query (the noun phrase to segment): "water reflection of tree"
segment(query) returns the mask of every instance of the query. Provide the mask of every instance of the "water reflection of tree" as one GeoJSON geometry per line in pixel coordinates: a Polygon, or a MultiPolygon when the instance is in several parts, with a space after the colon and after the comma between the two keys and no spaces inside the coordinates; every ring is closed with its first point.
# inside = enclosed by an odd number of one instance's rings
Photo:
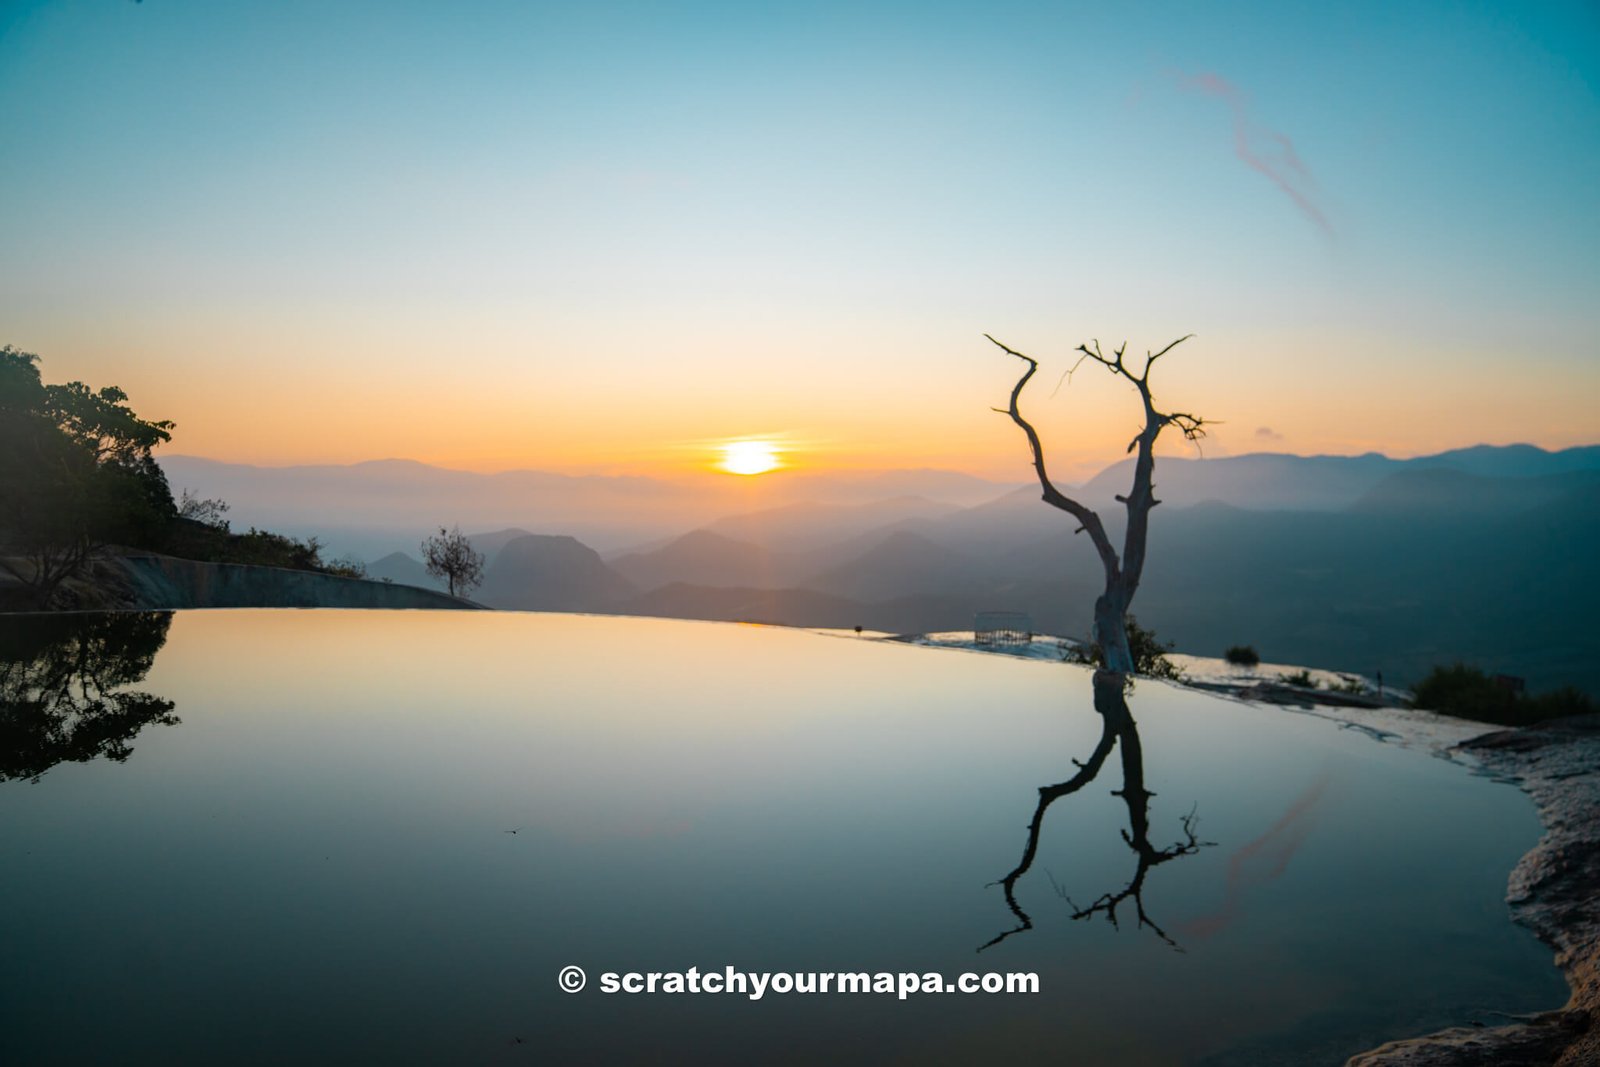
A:
{"type": "Polygon", "coordinates": [[[177,725],[172,702],[145,692],[122,689],[144,679],[167,635],[172,614],[160,612],[9,615],[0,617],[0,782],[25,779],[35,782],[58,762],[84,762],[101,757],[122,762],[132,753],[132,739],[148,724],[177,725]]]}
{"type": "Polygon", "coordinates": [[[1015,885],[1035,861],[1044,814],[1054,801],[1078,791],[1094,780],[1120,741],[1123,788],[1112,793],[1125,800],[1130,826],[1121,835],[1137,858],[1135,873],[1123,890],[1105,893],[1086,906],[1078,906],[1057,887],[1057,892],[1066,899],[1075,921],[1102,914],[1114,925],[1118,923],[1117,908],[1132,899],[1139,927],[1148,927],[1169,945],[1178,946],[1146,912],[1141,894],[1150,869],[1211,844],[1196,839],[1196,818],[1192,812],[1181,820],[1184,839],[1164,848],[1156,848],[1149,840],[1148,801],[1153,794],[1145,788],[1141,740],[1127,703],[1124,674],[1096,670],[1093,680],[1094,705],[1102,720],[1102,735],[1087,762],[1073,761],[1079,771],[1068,780],[1039,788],[1039,801],[1032,818],[1022,858],[1016,868],[1000,880],[1007,902],[1020,924],[981,946],[979,952],[1032,927],[1032,921],[1015,898],[1015,885]]]}

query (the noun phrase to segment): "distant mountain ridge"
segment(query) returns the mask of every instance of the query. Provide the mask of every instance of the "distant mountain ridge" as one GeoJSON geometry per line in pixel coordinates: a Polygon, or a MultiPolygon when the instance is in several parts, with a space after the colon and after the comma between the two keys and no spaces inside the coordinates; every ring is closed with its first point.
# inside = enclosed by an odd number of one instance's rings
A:
{"type": "MultiPolygon", "coordinates": [[[[1185,652],[1215,656],[1232,643],[1251,643],[1276,660],[1414,680],[1435,663],[1462,659],[1528,679],[1535,688],[1574,683],[1600,693],[1600,626],[1589,606],[1600,596],[1600,564],[1589,546],[1600,542],[1600,445],[1551,452],[1527,446],[1482,446],[1411,459],[1264,454],[1201,460],[1159,457],[1149,562],[1134,613],[1185,652]]],[[[645,520],[619,529],[609,561],[553,514],[524,525],[484,523],[470,536],[489,559],[484,585],[473,596],[487,605],[540,610],[591,611],[915,631],[966,628],[977,610],[1026,610],[1040,630],[1081,636],[1101,580],[1098,559],[1069,516],[1043,504],[1037,487],[1005,488],[969,506],[887,490],[951,480],[921,475],[887,480],[850,478],[849,494],[869,484],[889,495],[869,499],[740,498],[767,506],[743,507],[662,533],[644,492],[645,520]]],[[[368,498],[393,493],[413,506],[409,487],[438,478],[437,469],[383,461],[337,479],[362,478],[368,498]]],[[[1125,489],[1126,466],[1120,463],[1073,492],[1102,513],[1112,538],[1120,538],[1124,509],[1111,498],[1125,489]]],[[[368,571],[402,581],[422,566],[405,553],[375,560],[368,571]]],[[[422,501],[437,513],[453,498],[422,501]]],[[[812,493],[822,483],[790,482],[812,493]]]]}
{"type": "Polygon", "coordinates": [[[231,505],[229,516],[238,530],[252,525],[300,536],[316,535],[338,551],[373,560],[392,551],[412,552],[420,538],[442,524],[477,530],[513,526],[546,533],[574,535],[602,550],[617,551],[672,537],[726,517],[807,502],[825,507],[874,506],[893,498],[920,497],[952,511],[1013,489],[1016,483],[997,482],[958,472],[921,469],[905,471],[777,472],[751,479],[709,473],[673,479],[628,475],[568,475],[535,470],[518,470],[488,474],[442,468],[410,460],[388,459],[345,465],[262,467],[174,454],[159,460],[175,492],[187,488],[202,498],[221,498],[231,505]]]}

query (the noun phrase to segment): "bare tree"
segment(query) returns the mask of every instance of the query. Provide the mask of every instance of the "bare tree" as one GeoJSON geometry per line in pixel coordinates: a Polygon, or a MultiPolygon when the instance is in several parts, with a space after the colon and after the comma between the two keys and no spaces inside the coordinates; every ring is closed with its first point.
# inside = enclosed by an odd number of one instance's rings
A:
{"type": "Polygon", "coordinates": [[[1071,918],[1078,921],[1100,914],[1117,926],[1117,906],[1132,898],[1139,927],[1148,927],[1171,947],[1180,947],[1146,912],[1141,892],[1150,869],[1213,844],[1196,839],[1198,820],[1194,811],[1180,820],[1186,838],[1164,848],[1156,848],[1149,839],[1149,801],[1155,794],[1145,788],[1142,748],[1137,726],[1128,707],[1123,674],[1098,669],[1093,676],[1094,708],[1102,716],[1102,734],[1088,762],[1072,761],[1079,771],[1065,782],[1039,787],[1039,799],[1029,827],[1020,863],[998,883],[1003,889],[1007,904],[1020,923],[977,949],[981,952],[1013,935],[1033,928],[1033,922],[1016,899],[1015,886],[1035,862],[1045,811],[1058,799],[1078,792],[1094,780],[1101,771],[1114,747],[1121,746],[1123,788],[1112,793],[1125,800],[1130,825],[1120,836],[1137,857],[1135,873],[1122,891],[1104,893],[1086,907],[1078,906],[1058,884],[1055,891],[1074,909],[1071,918]]]}
{"type": "Polygon", "coordinates": [[[437,535],[431,536],[422,542],[421,550],[428,575],[447,580],[450,595],[464,595],[482,582],[485,559],[484,555],[475,551],[458,526],[450,530],[441,527],[437,535]]]}
{"type": "Polygon", "coordinates": [[[1147,353],[1142,370],[1137,373],[1125,362],[1126,342],[1110,356],[1104,355],[1097,340],[1076,349],[1082,355],[1068,372],[1069,376],[1086,361],[1092,361],[1135,386],[1143,405],[1144,426],[1126,450],[1136,455],[1132,488],[1128,495],[1115,498],[1127,507],[1127,523],[1121,555],[1113,545],[1097,512],[1059,490],[1048,477],[1041,441],[1034,427],[1019,413],[1020,394],[1038,369],[1038,361],[984,334],[987,340],[1028,365],[1012,390],[1008,409],[994,409],[1008,415],[1026,433],[1044,502],[1071,514],[1081,524],[1076,532],[1088,532],[1105,570],[1105,586],[1094,607],[1092,637],[1102,650],[1106,669],[1125,676],[1134,673],[1135,665],[1126,630],[1125,618],[1141,579],[1145,561],[1149,511],[1160,502],[1153,497],[1154,444],[1163,429],[1171,425],[1193,442],[1204,436],[1204,419],[1187,413],[1165,413],[1155,409],[1149,384],[1150,371],[1158,360],[1192,335],[1186,335],[1154,353],[1147,353]]]}

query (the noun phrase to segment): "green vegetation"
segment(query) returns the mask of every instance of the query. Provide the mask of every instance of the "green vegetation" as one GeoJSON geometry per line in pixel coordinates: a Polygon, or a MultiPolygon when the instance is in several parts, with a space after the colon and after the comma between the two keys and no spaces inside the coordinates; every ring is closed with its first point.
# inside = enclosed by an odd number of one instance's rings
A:
{"type": "Polygon", "coordinates": [[[131,755],[133,738],[148,725],[177,725],[173,701],[128,688],[145,678],[168,633],[170,612],[75,612],[44,616],[0,614],[0,781],[38,781],[55,764],[106,758],[121,763],[131,755]]]}
{"type": "Polygon", "coordinates": [[[344,560],[327,561],[322,558],[323,547],[316,537],[301,540],[251,527],[246,533],[232,533],[225,522],[219,526],[180,518],[172,524],[160,548],[168,554],[210,562],[279,567],[322,572],[347,577],[365,577],[365,565],[356,561],[344,560]]]}
{"type": "Polygon", "coordinates": [[[66,580],[78,574],[102,547],[112,543],[142,546],[159,540],[178,513],[164,475],[152,457],[153,448],[171,439],[172,422],[142,420],[126,405],[127,395],[115,386],[94,391],[81,382],[44,386],[36,365],[39,357],[7,346],[0,348],[0,523],[0,567],[24,585],[29,598],[40,606],[50,603],[66,580]]]}
{"type": "MultiPolygon", "coordinates": [[[[1140,626],[1133,615],[1126,616],[1126,632],[1135,667],[1135,673],[1140,676],[1180,681],[1184,678],[1181,670],[1165,657],[1173,648],[1172,642],[1162,643],[1153,631],[1140,626]]],[[[1098,643],[1074,645],[1063,652],[1064,658],[1070,661],[1101,668],[1105,667],[1105,657],[1098,643]]]]}
{"type": "Polygon", "coordinates": [[[1254,667],[1260,664],[1260,656],[1254,646],[1244,645],[1236,645],[1228,648],[1225,654],[1225,659],[1229,664],[1246,667],[1254,667]]]}
{"type": "Polygon", "coordinates": [[[1458,663],[1447,667],[1437,666],[1415,687],[1413,706],[1472,720],[1511,726],[1520,726],[1566,716],[1595,713],[1595,700],[1579,690],[1569,687],[1537,695],[1528,695],[1520,691],[1514,680],[1487,675],[1477,667],[1458,663]]]}
{"type": "Polygon", "coordinates": [[[177,503],[152,450],[171,439],[172,421],[144,421],[127,405],[127,393],[114,386],[94,390],[80,382],[46,386],[38,369],[38,357],[7,345],[0,349],[0,568],[21,584],[12,595],[20,607],[51,607],[70,599],[63,586],[85,573],[98,555],[110,546],[161,552],[202,561],[269,565],[355,577],[364,576],[365,566],[355,561],[324,561],[316,538],[303,541],[256,529],[234,535],[225,517],[229,505],[220,500],[201,500],[186,491],[177,503]]]}
{"type": "Polygon", "coordinates": [[[1303,688],[1314,689],[1318,686],[1307,669],[1303,669],[1291,674],[1281,674],[1278,679],[1282,684],[1303,688]]]}

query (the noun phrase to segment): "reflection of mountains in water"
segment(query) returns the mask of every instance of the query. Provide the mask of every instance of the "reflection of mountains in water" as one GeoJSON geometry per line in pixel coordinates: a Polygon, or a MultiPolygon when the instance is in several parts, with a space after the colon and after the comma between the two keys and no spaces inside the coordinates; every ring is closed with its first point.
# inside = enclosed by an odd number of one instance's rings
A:
{"type": "Polygon", "coordinates": [[[133,612],[125,613],[64,613],[37,615],[0,615],[0,781],[25,780],[35,781],[60,762],[85,762],[101,757],[120,762],[132,755],[132,740],[147,724],[177,725],[173,702],[126,688],[144,680],[165,640],[172,616],[169,612],[133,612]]]}
{"type": "MultiPolygon", "coordinates": [[[[1550,453],[1524,447],[1471,449],[1432,458],[1250,456],[1200,462],[1163,458],[1157,471],[1162,506],[1151,527],[1149,560],[1137,607],[1139,618],[1184,652],[1217,657],[1231,644],[1253,644],[1270,659],[1416,681],[1435,664],[1466,660],[1493,672],[1524,676],[1535,690],[1569,683],[1600,692],[1599,625],[1584,605],[1600,594],[1600,560],[1585,548],[1600,536],[1600,448],[1550,453]]],[[[1000,608],[1029,612],[1041,632],[1078,634],[1102,579],[1098,559],[1065,519],[1024,488],[968,509],[903,497],[873,506],[797,505],[724,519],[669,541],[602,559],[569,538],[538,538],[516,528],[476,539],[492,561],[480,599],[495,606],[922,632],[967,629],[975,612],[1000,608]]],[[[1083,489],[1114,528],[1121,509],[1108,497],[1119,483],[1115,467],[1083,489]]],[[[412,582],[421,565],[401,555],[373,565],[374,574],[412,582]]]]}

